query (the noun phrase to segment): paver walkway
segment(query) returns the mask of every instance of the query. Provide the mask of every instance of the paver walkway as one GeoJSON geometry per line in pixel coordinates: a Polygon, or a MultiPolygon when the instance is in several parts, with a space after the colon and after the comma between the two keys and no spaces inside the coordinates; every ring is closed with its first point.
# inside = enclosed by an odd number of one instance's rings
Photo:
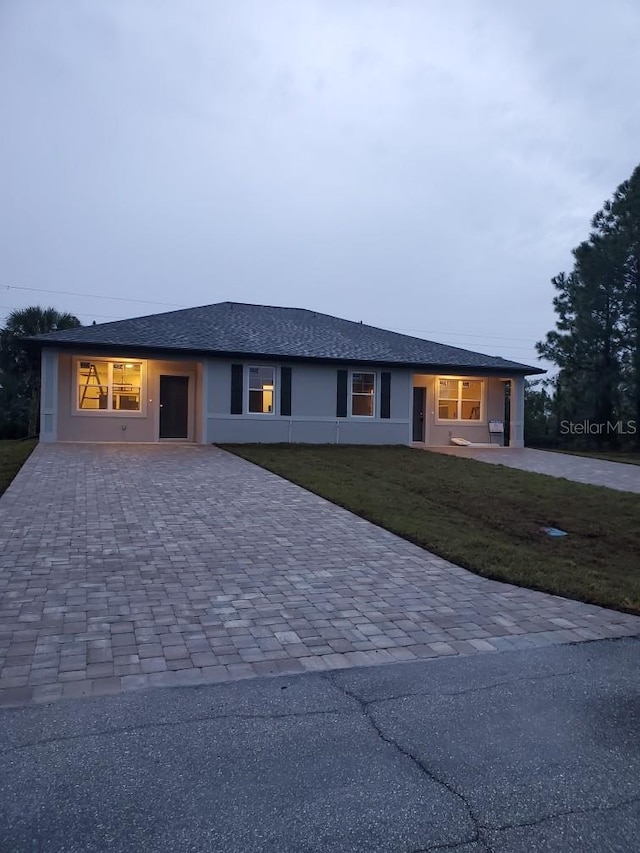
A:
{"type": "Polygon", "coordinates": [[[480,578],[403,540],[254,465],[213,447],[137,445],[59,445],[39,445],[0,502],[0,704],[7,706],[162,685],[205,683],[260,675],[328,669],[640,634],[639,618],[480,578]]]}
{"type": "Polygon", "coordinates": [[[640,465],[628,464],[527,448],[510,448],[436,447],[427,450],[474,459],[480,461],[548,475],[587,484],[603,486],[616,490],[640,493],[640,465]]]}

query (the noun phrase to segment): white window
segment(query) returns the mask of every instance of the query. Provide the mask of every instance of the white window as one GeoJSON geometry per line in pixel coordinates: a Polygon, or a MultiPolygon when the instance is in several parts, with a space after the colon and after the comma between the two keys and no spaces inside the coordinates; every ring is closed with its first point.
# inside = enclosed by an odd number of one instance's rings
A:
{"type": "Polygon", "coordinates": [[[76,398],[78,410],[83,411],[130,413],[141,413],[143,406],[143,365],[142,361],[128,360],[78,359],[77,364],[76,398]]]}
{"type": "Polygon", "coordinates": [[[351,375],[351,415],[359,417],[375,417],[375,386],[376,374],[367,372],[353,372],[351,375]]]}
{"type": "Polygon", "coordinates": [[[248,369],[248,410],[251,413],[270,414],[275,414],[275,368],[267,366],[250,366],[248,369]]]}
{"type": "Polygon", "coordinates": [[[473,422],[481,422],[483,413],[484,393],[484,381],[480,379],[469,379],[449,377],[439,377],[437,390],[438,396],[438,420],[442,421],[473,422]]]}

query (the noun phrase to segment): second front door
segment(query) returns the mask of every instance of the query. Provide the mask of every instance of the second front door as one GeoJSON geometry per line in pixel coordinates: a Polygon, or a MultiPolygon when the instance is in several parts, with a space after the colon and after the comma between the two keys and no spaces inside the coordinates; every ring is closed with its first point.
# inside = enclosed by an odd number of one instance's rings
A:
{"type": "Polygon", "coordinates": [[[163,439],[188,439],[189,377],[176,375],[160,375],[160,404],[159,437],[163,439]]]}

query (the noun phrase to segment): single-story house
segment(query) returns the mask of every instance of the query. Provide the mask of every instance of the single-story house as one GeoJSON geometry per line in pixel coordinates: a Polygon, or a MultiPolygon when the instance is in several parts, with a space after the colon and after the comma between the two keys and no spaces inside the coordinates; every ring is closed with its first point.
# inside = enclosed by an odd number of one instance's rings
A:
{"type": "Polygon", "coordinates": [[[457,438],[477,443],[491,443],[490,429],[504,424],[509,446],[523,445],[524,376],[545,371],[518,363],[353,322],[309,310],[226,302],[51,333],[30,339],[41,347],[41,441],[130,442],[180,441],[201,443],[284,442],[447,445],[457,438]]]}

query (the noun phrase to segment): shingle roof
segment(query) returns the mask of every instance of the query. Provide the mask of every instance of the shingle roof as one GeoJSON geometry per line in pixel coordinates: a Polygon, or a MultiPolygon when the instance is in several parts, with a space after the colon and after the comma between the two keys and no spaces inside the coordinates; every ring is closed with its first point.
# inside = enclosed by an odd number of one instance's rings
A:
{"type": "Polygon", "coordinates": [[[54,332],[29,339],[44,344],[64,345],[75,348],[88,347],[205,353],[223,356],[258,356],[285,359],[297,359],[397,366],[462,368],[525,373],[545,372],[539,369],[500,358],[417,338],[304,309],[274,307],[231,302],[222,303],[54,332]]]}

